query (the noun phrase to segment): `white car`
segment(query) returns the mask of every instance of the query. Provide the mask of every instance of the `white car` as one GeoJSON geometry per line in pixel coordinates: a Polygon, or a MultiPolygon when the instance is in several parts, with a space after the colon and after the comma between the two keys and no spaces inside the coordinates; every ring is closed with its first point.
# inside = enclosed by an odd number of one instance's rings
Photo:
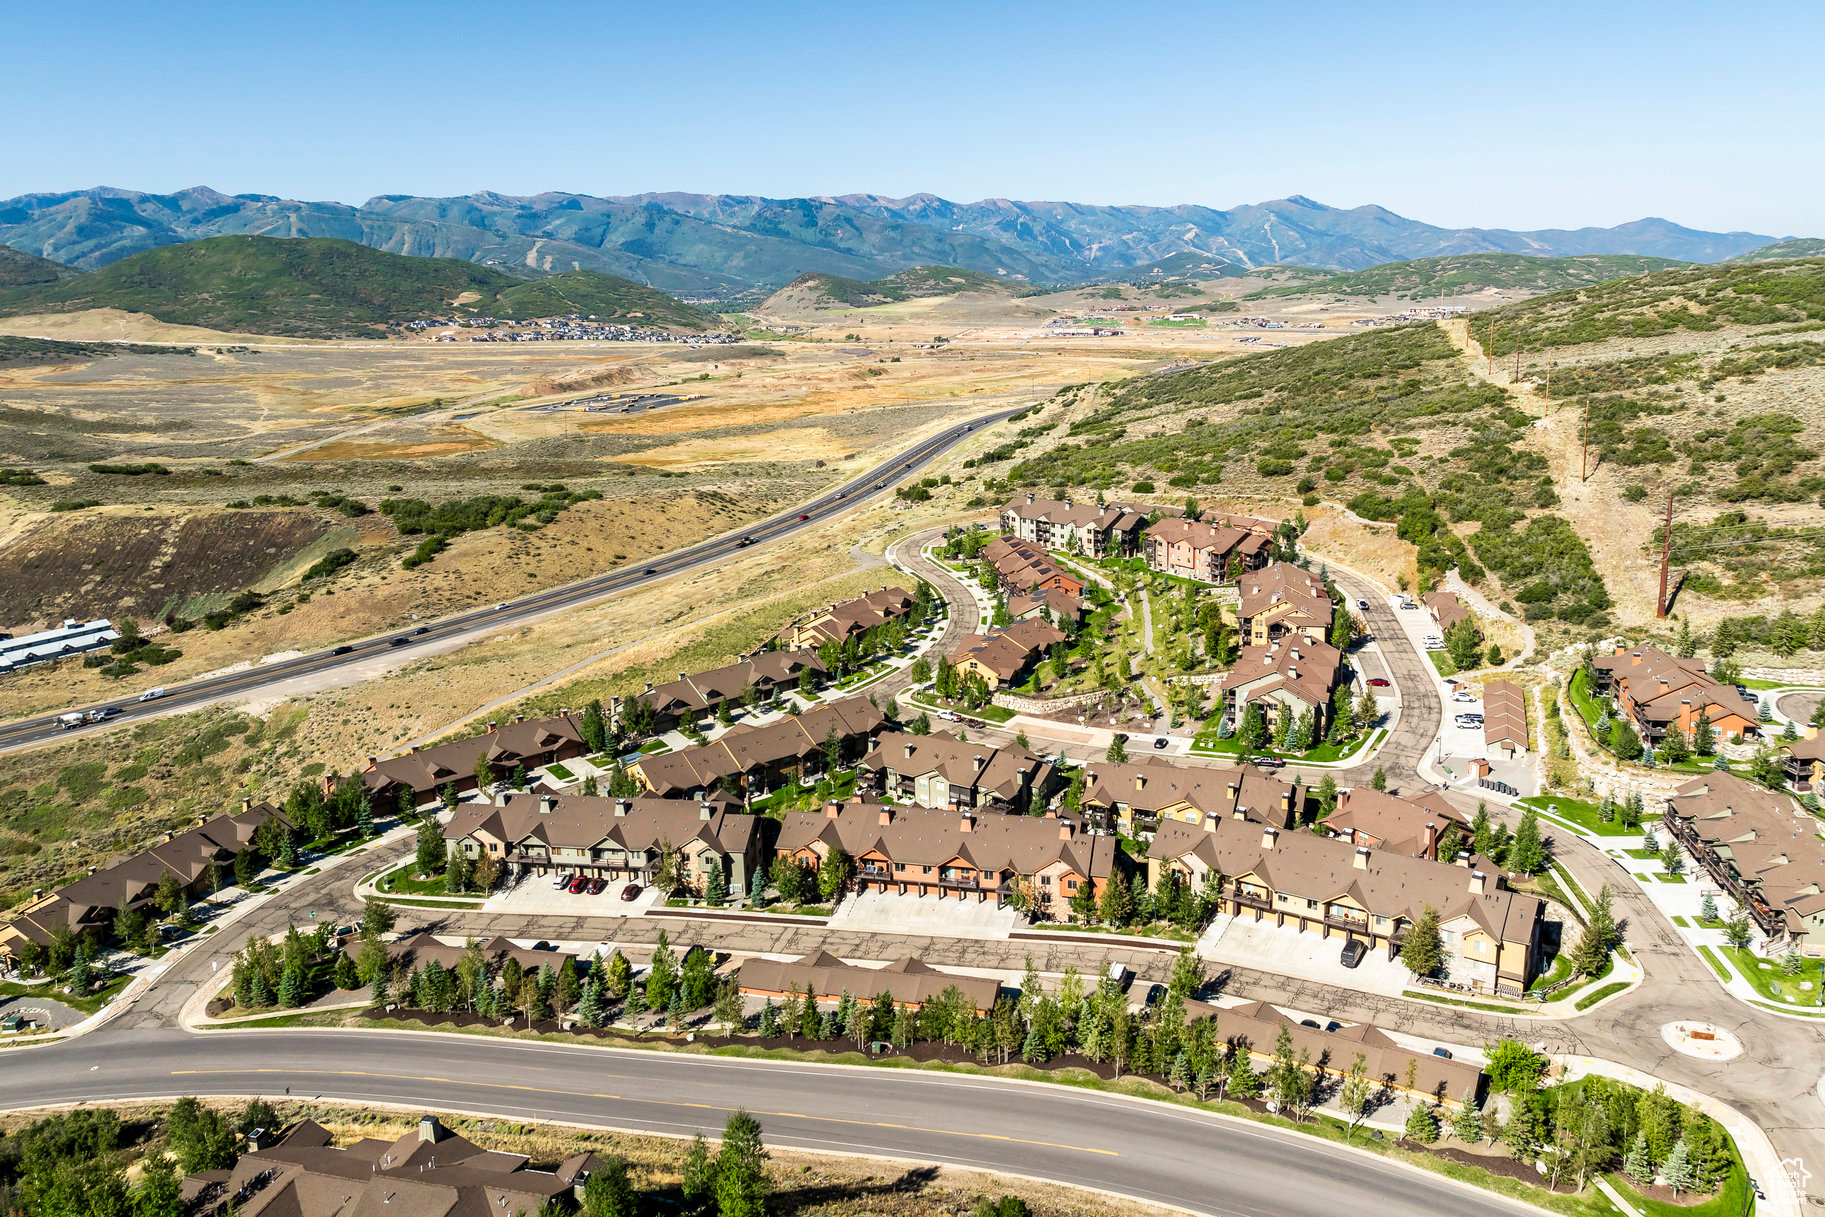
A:
{"type": "Polygon", "coordinates": [[[1403,610],[1416,610],[1418,606],[1413,602],[1409,600],[1403,600],[1399,602],[1399,608],[1403,610]]]}
{"type": "Polygon", "coordinates": [[[571,881],[571,876],[559,873],[555,877],[552,884],[554,889],[559,889],[566,888],[571,881]]]}
{"type": "Polygon", "coordinates": [[[140,702],[146,702],[162,698],[165,694],[165,690],[161,687],[156,687],[140,694],[137,700],[140,702]]]}
{"type": "Polygon", "coordinates": [[[1443,639],[1436,636],[1429,636],[1423,639],[1424,648],[1430,651],[1440,651],[1445,649],[1445,645],[1443,639]]]}
{"type": "Polygon", "coordinates": [[[1465,692],[1460,691],[1452,694],[1452,701],[1460,703],[1475,704],[1476,700],[1475,696],[1465,692]]]}
{"type": "Polygon", "coordinates": [[[1370,607],[1368,600],[1359,598],[1356,602],[1356,607],[1360,610],[1366,610],[1370,607]]]}

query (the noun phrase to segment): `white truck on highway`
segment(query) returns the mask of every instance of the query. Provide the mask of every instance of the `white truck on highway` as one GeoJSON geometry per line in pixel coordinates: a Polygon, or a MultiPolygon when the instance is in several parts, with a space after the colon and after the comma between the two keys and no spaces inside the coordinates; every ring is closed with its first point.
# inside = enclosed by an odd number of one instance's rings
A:
{"type": "Polygon", "coordinates": [[[80,712],[73,712],[58,715],[55,721],[63,730],[71,730],[85,725],[88,721],[87,714],[80,712]]]}

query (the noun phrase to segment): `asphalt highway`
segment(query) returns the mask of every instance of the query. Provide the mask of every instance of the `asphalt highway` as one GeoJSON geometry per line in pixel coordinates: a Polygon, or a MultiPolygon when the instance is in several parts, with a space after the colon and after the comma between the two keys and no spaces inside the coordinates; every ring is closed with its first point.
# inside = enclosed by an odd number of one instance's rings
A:
{"type": "Polygon", "coordinates": [[[1225,1217],[1328,1217],[1353,1212],[1388,1217],[1423,1217],[1472,1212],[1508,1217],[1539,1210],[1312,1138],[1143,1100],[955,1075],[819,1066],[406,1033],[273,1031],[195,1033],[102,1030],[57,1047],[12,1052],[0,1074],[0,1109],[193,1095],[303,1096],[674,1134],[719,1133],[729,1111],[744,1106],[759,1118],[769,1143],[812,1151],[838,1150],[1025,1174],[1225,1217]]]}
{"type": "Polygon", "coordinates": [[[394,652],[402,655],[476,631],[512,627],[565,608],[574,608],[727,559],[752,546],[771,542],[823,523],[887,491],[980,428],[1003,420],[1024,407],[1010,407],[964,421],[903,451],[874,468],[800,506],[751,525],[739,533],[726,534],[647,560],[644,566],[626,568],[504,602],[501,606],[474,610],[331,649],[171,686],[155,701],[138,701],[135,697],[68,708],[58,713],[108,709],[116,712],[107,722],[66,731],[50,713],[0,726],[0,752],[28,747],[85,731],[101,730],[150,716],[197,708],[230,697],[246,697],[281,682],[366,662],[394,652]]]}

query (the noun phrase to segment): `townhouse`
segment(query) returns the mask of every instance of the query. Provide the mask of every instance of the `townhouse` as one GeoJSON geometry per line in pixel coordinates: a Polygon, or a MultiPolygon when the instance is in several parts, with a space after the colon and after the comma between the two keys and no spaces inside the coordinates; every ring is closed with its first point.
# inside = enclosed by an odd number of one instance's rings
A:
{"type": "Polygon", "coordinates": [[[627,770],[644,789],[663,797],[681,797],[692,792],[708,790],[719,784],[751,796],[824,770],[826,742],[833,731],[839,744],[839,764],[866,753],[869,739],[886,721],[880,710],[865,698],[855,697],[824,704],[765,725],[738,724],[713,741],[671,753],[640,756],[627,770]]]}
{"type": "Polygon", "coordinates": [[[1769,954],[1790,942],[1809,955],[1825,955],[1825,841],[1819,837],[1817,820],[1785,792],[1774,791],[1726,772],[1714,772],[1678,786],[1667,799],[1663,822],[1729,896],[1752,918],[1769,940],[1769,954]]]}
{"type": "Polygon", "coordinates": [[[1700,716],[1705,715],[1720,739],[1741,740],[1759,736],[1759,715],[1755,703],[1734,686],[1724,684],[1706,672],[1699,660],[1671,656],[1650,644],[1630,648],[1619,643],[1612,655],[1595,657],[1591,662],[1597,676],[1595,694],[1614,697],[1622,712],[1629,717],[1645,745],[1654,746],[1675,726],[1690,740],[1700,716]]]}
{"type": "Polygon", "coordinates": [[[350,1217],[354,1214],[389,1214],[393,1217],[469,1217],[568,1211],[580,1201],[588,1175],[601,1164],[594,1154],[573,1155],[551,1171],[529,1170],[526,1155],[487,1150],[444,1128],[435,1116],[426,1115],[415,1130],[393,1141],[365,1137],[345,1147],[336,1147],[328,1130],[304,1119],[281,1138],[268,1138],[264,1129],[232,1168],[188,1174],[181,1186],[182,1211],[201,1217],[231,1213],[238,1217],[350,1217]]]}
{"type": "Polygon", "coordinates": [[[120,908],[148,909],[166,876],[173,876],[192,898],[209,892],[219,880],[229,880],[236,855],[254,846],[256,835],[265,843],[276,830],[291,831],[292,825],[274,805],[244,800],[240,812],[203,818],[198,825],[180,833],[165,833],[162,843],[102,867],[92,867],[87,875],[27,903],[12,920],[0,925],[0,956],[16,960],[27,942],[46,947],[65,931],[77,937],[106,938],[120,908]]]}
{"type": "Polygon", "coordinates": [[[1088,612],[1082,596],[1059,588],[1035,589],[1029,591],[1009,594],[1007,604],[1010,621],[1015,622],[1037,619],[1057,623],[1067,621],[1080,625],[1088,612]]]}
{"type": "Polygon", "coordinates": [[[1230,768],[1185,768],[1147,757],[1124,763],[1093,761],[1086,765],[1080,807],[1085,818],[1104,831],[1117,831],[1126,836],[1147,835],[1167,820],[1203,826],[1215,820],[1237,818],[1287,829],[1296,824],[1305,798],[1296,779],[1285,782],[1249,765],[1230,768]]]}
{"type": "Polygon", "coordinates": [[[1467,847],[1470,822],[1437,791],[1428,791],[1410,800],[1366,787],[1340,790],[1336,807],[1322,825],[1337,837],[1352,844],[1418,858],[1439,860],[1439,842],[1448,826],[1457,824],[1467,847]]]}
{"type": "MultiPolygon", "coordinates": [[[[434,962],[446,970],[455,968],[468,950],[464,942],[446,942],[427,932],[418,932],[387,943],[386,948],[390,972],[392,964],[401,964],[410,971],[434,962]]],[[[491,974],[496,974],[509,958],[515,960],[524,971],[536,973],[545,966],[557,970],[567,961],[576,961],[577,955],[545,946],[523,947],[500,935],[476,945],[491,974]]],[[[365,944],[359,936],[350,936],[341,949],[357,962],[365,944]]]]}
{"type": "Polygon", "coordinates": [[[877,591],[849,601],[834,603],[789,626],[776,636],[781,647],[788,650],[815,649],[829,642],[841,644],[889,622],[905,620],[914,612],[917,600],[903,588],[884,586],[877,591]]]}
{"type": "Polygon", "coordinates": [[[1244,643],[1260,646],[1296,633],[1312,643],[1328,640],[1336,608],[1321,580],[1310,572],[1290,563],[1276,562],[1246,574],[1238,581],[1239,597],[1237,612],[1239,633],[1244,643]]]}
{"type": "Polygon", "coordinates": [[[1042,659],[1051,647],[1067,640],[1065,632],[1040,619],[1027,619],[985,634],[963,634],[950,659],[960,676],[979,675],[992,690],[1018,683],[1038,660],[1042,659]]]}
{"type": "Polygon", "coordinates": [[[1110,881],[1127,881],[1115,837],[1088,834],[1068,819],[854,802],[828,804],[822,811],[788,813],[777,838],[776,853],[814,868],[835,849],[853,860],[855,889],[997,902],[998,908],[1022,890],[1034,912],[1058,921],[1068,916],[1068,901],[1086,887],[1097,898],[1110,881]]]}
{"type": "Polygon", "coordinates": [[[630,699],[652,707],[655,733],[671,730],[684,723],[696,723],[715,712],[722,705],[752,695],[759,701],[769,700],[778,692],[795,688],[807,670],[820,683],[829,676],[826,663],[811,649],[787,649],[761,652],[739,662],[692,675],[680,671],[677,680],[656,685],[648,681],[644,691],[630,699]]]}
{"type": "Polygon", "coordinates": [[[1159,572],[1209,583],[1225,583],[1266,566],[1272,551],[1272,533],[1242,527],[1175,517],[1160,520],[1144,531],[1143,552],[1148,568],[1159,572]]]}
{"type": "Polygon", "coordinates": [[[1028,594],[1035,591],[1055,590],[1065,592],[1081,601],[1084,589],[1084,582],[1069,570],[1052,560],[1044,550],[1008,537],[1001,537],[984,547],[980,557],[995,569],[998,589],[1004,595],[1028,594]]]}
{"type": "Polygon", "coordinates": [[[796,960],[749,959],[737,971],[737,987],[741,994],[777,1000],[794,993],[824,1003],[838,1002],[845,994],[866,1005],[888,996],[894,1006],[917,1010],[954,987],[979,1016],[992,1009],[1001,991],[996,979],[945,972],[908,955],[878,968],[846,963],[826,951],[821,950],[796,960]]]}
{"type": "Polygon", "coordinates": [[[1181,510],[1141,504],[1108,503],[1104,504],[1078,503],[1070,499],[1058,500],[1040,499],[1030,493],[1006,503],[999,514],[1002,532],[1045,549],[1078,552],[1092,558],[1131,556],[1136,550],[1150,514],[1177,515],[1181,510]]]}
{"type": "Polygon", "coordinates": [[[1491,680],[1484,685],[1483,698],[1485,755],[1501,754],[1510,759],[1528,748],[1528,720],[1526,696],[1520,687],[1507,680],[1491,680]]]}
{"type": "Polygon", "coordinates": [[[478,762],[485,758],[498,779],[508,776],[515,768],[531,769],[586,755],[589,750],[580,729],[567,710],[557,716],[530,720],[518,715],[506,726],[490,721],[486,733],[429,747],[412,746],[408,753],[383,760],[371,755],[361,777],[373,805],[390,811],[408,798],[415,809],[435,804],[446,786],[460,794],[476,790],[478,762]]]}
{"type": "Polygon", "coordinates": [[[621,799],[592,796],[516,793],[495,804],[467,804],[459,807],[442,829],[448,852],[474,860],[485,856],[495,861],[511,882],[528,875],[575,875],[652,885],[667,852],[677,852],[685,878],[700,890],[712,870],[720,868],[732,894],[746,894],[764,859],[763,823],[727,796],[689,800],[648,797],[621,799]]]}
{"type": "Polygon", "coordinates": [[[1401,1047],[1388,1034],[1372,1024],[1352,1024],[1329,1030],[1306,1024],[1259,1000],[1221,1008],[1195,1001],[1186,1002],[1187,1023],[1215,1017],[1221,1039],[1232,1047],[1243,1048],[1258,1062],[1269,1063],[1282,1028],[1288,1033],[1295,1053],[1301,1053],[1336,1077],[1347,1073],[1358,1053],[1363,1054],[1365,1069],[1373,1087],[1451,1108],[1460,1107],[1466,1096],[1479,1097],[1483,1088],[1483,1071],[1473,1064],[1401,1047]]]}
{"type": "Polygon", "coordinates": [[[1791,789],[1802,794],[1816,792],[1825,787],[1825,737],[1818,728],[1810,725],[1803,729],[1803,737],[1798,740],[1780,742],[1779,751],[1786,780],[1791,789]]]}
{"type": "Polygon", "coordinates": [[[943,732],[920,735],[897,731],[879,733],[873,749],[859,764],[879,792],[897,803],[909,803],[928,808],[1015,810],[1022,813],[1044,805],[1057,781],[1053,764],[1017,744],[997,746],[984,742],[970,743],[943,732]]]}
{"type": "Polygon", "coordinates": [[[1327,729],[1336,689],[1345,677],[1341,651],[1327,643],[1308,641],[1296,635],[1262,646],[1244,646],[1233,668],[1213,688],[1234,723],[1239,723],[1249,704],[1258,704],[1271,728],[1287,715],[1298,716],[1308,709],[1314,714],[1315,740],[1327,729]]]}
{"type": "Polygon", "coordinates": [[[1438,914],[1448,976],[1480,992],[1523,993],[1536,974],[1545,910],[1541,900],[1509,890],[1501,873],[1403,855],[1341,840],[1230,819],[1216,821],[1206,828],[1166,820],[1159,826],[1148,851],[1148,878],[1154,884],[1165,870],[1177,871],[1195,890],[1217,889],[1221,912],[1321,935],[1355,939],[1394,958],[1412,926],[1428,906],[1438,914]]]}

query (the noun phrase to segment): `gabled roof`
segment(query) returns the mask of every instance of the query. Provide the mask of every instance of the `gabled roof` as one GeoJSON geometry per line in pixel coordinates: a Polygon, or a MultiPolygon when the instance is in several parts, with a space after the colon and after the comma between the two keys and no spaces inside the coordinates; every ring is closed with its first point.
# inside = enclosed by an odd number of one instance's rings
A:
{"type": "Polygon", "coordinates": [[[1790,931],[1800,931],[1799,918],[1825,911],[1825,841],[1818,836],[1818,821],[1798,806],[1793,798],[1728,773],[1714,772],[1678,786],[1666,804],[1671,813],[1690,821],[1699,838],[1730,863],[1744,881],[1756,887],[1763,901],[1784,919],[1790,931]]]}
{"type": "Polygon", "coordinates": [[[1674,657],[1649,644],[1633,648],[1618,647],[1614,655],[1594,657],[1593,666],[1608,673],[1625,688],[1647,721],[1664,723],[1676,721],[1687,702],[1695,716],[1702,709],[1716,709],[1710,716],[1713,721],[1729,713],[1753,723],[1758,719],[1758,707],[1734,686],[1724,684],[1705,671],[1700,660],[1674,657]]]}
{"type": "Polygon", "coordinates": [[[536,761],[566,745],[584,745],[580,730],[568,715],[508,723],[488,732],[377,761],[364,770],[363,781],[371,792],[398,782],[420,794],[434,792],[444,782],[473,774],[478,760],[485,755],[497,767],[509,767],[527,760],[536,761]]]}
{"type": "Polygon", "coordinates": [[[866,698],[854,697],[813,707],[797,716],[788,716],[767,725],[739,724],[714,741],[673,753],[646,757],[635,763],[648,783],[661,794],[707,788],[723,776],[810,757],[821,748],[831,728],[847,741],[877,730],[886,719],[866,698]]]}
{"type": "Polygon", "coordinates": [[[780,851],[799,851],[819,840],[856,858],[871,851],[892,862],[938,866],[960,859],[983,873],[1033,874],[1059,862],[1083,878],[1102,879],[1110,875],[1114,866],[1115,838],[1085,834],[1071,823],[1050,817],[977,813],[853,802],[818,811],[787,814],[776,845],[780,851]]]}
{"type": "Polygon", "coordinates": [[[1331,1031],[1306,1026],[1263,1002],[1255,1001],[1221,1008],[1195,1001],[1186,1002],[1187,1023],[1214,1017],[1222,1041],[1232,1044],[1245,1039],[1253,1053],[1272,1054],[1282,1028],[1289,1034],[1295,1053],[1305,1051],[1313,1061],[1327,1060],[1329,1069],[1340,1074],[1349,1070],[1358,1051],[1365,1057],[1364,1067],[1372,1083],[1404,1087],[1411,1066],[1417,1091],[1457,1102],[1478,1086],[1481,1071],[1475,1065],[1402,1048],[1387,1033],[1371,1024],[1354,1024],[1331,1031]]]}
{"type": "MultiPolygon", "coordinates": [[[[1335,832],[1345,836],[1360,832],[1381,842],[1379,848],[1413,857],[1425,857],[1448,825],[1455,823],[1463,830],[1470,826],[1464,816],[1437,791],[1427,791],[1412,799],[1401,798],[1369,787],[1357,787],[1341,793],[1337,807],[1326,819],[1325,824],[1335,832]],[[1430,823],[1434,834],[1429,839],[1427,827],[1430,823]]],[[[1355,838],[1355,843],[1368,844],[1360,838],[1355,838]]]]}
{"type": "Polygon", "coordinates": [[[697,840],[723,855],[744,855],[755,830],[755,817],[739,812],[740,803],[726,795],[702,801],[648,797],[621,800],[587,795],[543,796],[520,792],[509,797],[504,806],[462,804],[442,831],[447,841],[486,835],[516,850],[531,840],[556,848],[619,848],[636,853],[667,846],[677,849],[697,840]]]}
{"type": "Polygon", "coordinates": [[[873,749],[861,762],[864,767],[875,773],[889,770],[908,778],[935,772],[950,785],[983,789],[1009,800],[1026,785],[1043,785],[1051,774],[1051,763],[1015,743],[1004,746],[964,742],[942,731],[921,736],[897,731],[880,733],[873,749]]]}
{"type": "Polygon", "coordinates": [[[1436,590],[1421,597],[1422,602],[1433,614],[1441,631],[1449,629],[1460,621],[1468,619],[1470,614],[1456,594],[1448,591],[1436,590]]]}
{"type": "Polygon", "coordinates": [[[1516,684],[1505,680],[1491,680],[1484,685],[1483,696],[1485,720],[1484,735],[1486,747],[1511,740],[1518,748],[1525,749],[1528,741],[1528,726],[1525,694],[1516,684]]]}
{"type": "Polygon", "coordinates": [[[1242,647],[1234,666],[1217,687],[1223,690],[1236,690],[1242,702],[1259,700],[1281,689],[1317,710],[1329,705],[1342,674],[1342,655],[1338,649],[1324,642],[1310,642],[1296,634],[1263,646],[1242,647]]]}
{"type": "Polygon", "coordinates": [[[898,1003],[922,1005],[938,998],[946,989],[955,986],[979,1012],[991,1009],[1001,989],[997,980],[942,971],[908,955],[879,968],[848,964],[822,949],[792,962],[755,958],[743,963],[738,973],[738,988],[758,994],[777,994],[791,991],[808,992],[821,999],[834,1000],[846,993],[866,1003],[888,994],[898,1003]]]}
{"type": "Polygon", "coordinates": [[[1316,576],[1290,563],[1274,562],[1243,576],[1239,581],[1238,619],[1245,621],[1283,605],[1287,612],[1302,614],[1321,630],[1328,630],[1333,618],[1334,606],[1322,583],[1316,576]]]}
{"type": "Polygon", "coordinates": [[[1281,781],[1252,766],[1187,768],[1146,757],[1120,764],[1094,761],[1087,763],[1083,801],[1085,807],[1109,807],[1122,802],[1135,811],[1149,815],[1185,803],[1204,815],[1230,819],[1240,810],[1249,821],[1287,826],[1297,813],[1300,800],[1297,781],[1281,781]]]}

